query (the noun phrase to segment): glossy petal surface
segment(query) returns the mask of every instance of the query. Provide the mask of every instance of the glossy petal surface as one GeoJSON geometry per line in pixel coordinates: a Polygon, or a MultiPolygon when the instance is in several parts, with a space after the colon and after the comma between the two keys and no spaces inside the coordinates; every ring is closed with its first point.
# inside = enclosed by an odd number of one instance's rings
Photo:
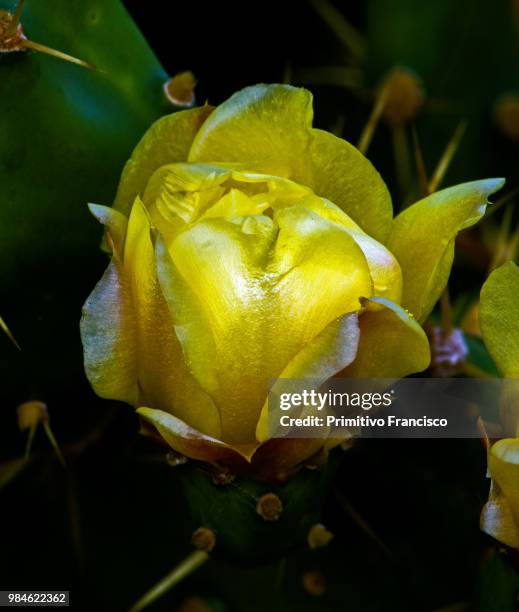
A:
{"type": "Polygon", "coordinates": [[[497,540],[515,548],[519,548],[519,439],[503,439],[493,445],[489,454],[489,471],[493,481],[490,497],[483,511],[481,519],[482,529],[497,540]]]}
{"type": "Polygon", "coordinates": [[[193,144],[189,157],[190,162],[240,162],[260,171],[267,164],[276,174],[290,178],[313,189],[316,194],[334,202],[354,219],[362,228],[376,239],[382,241],[388,236],[392,217],[392,207],[390,195],[381,177],[368,160],[352,145],[328,133],[312,128],[312,95],[306,90],[285,85],[260,85],[244,89],[219,106],[202,127],[193,144]]]}
{"type": "Polygon", "coordinates": [[[142,196],[147,183],[153,172],[163,165],[174,162],[186,161],[188,156],[191,145],[200,127],[212,111],[210,106],[181,111],[158,119],[148,130],[136,147],[124,168],[113,207],[128,216],[136,196],[142,196]]]}
{"type": "Polygon", "coordinates": [[[360,328],[361,332],[358,351],[354,362],[344,371],[344,376],[362,378],[397,378],[421,371],[428,367],[430,360],[430,351],[428,339],[422,327],[401,307],[381,298],[374,298],[370,300],[384,307],[380,310],[364,312],[360,319],[360,328]]]}
{"type": "Polygon", "coordinates": [[[501,188],[504,183],[503,179],[490,179],[458,185],[435,193],[423,199],[406,209],[395,218],[387,246],[401,264],[404,284],[403,289],[402,305],[411,312],[418,321],[424,321],[436,303],[446,285],[454,256],[454,241],[458,232],[474,224],[481,218],[485,211],[489,195],[501,188]]]}
{"type": "Polygon", "coordinates": [[[342,315],[360,309],[359,299],[372,293],[372,284],[364,254],[348,234],[310,211],[295,206],[275,212],[275,223],[267,217],[248,217],[242,222],[231,222],[221,219],[206,219],[181,232],[167,248],[159,245],[157,255],[159,278],[190,368],[202,386],[215,400],[220,410],[223,440],[235,443],[253,440],[260,411],[266,397],[268,380],[279,375],[295,355],[333,321],[342,315]]]}
{"type": "Polygon", "coordinates": [[[479,316],[481,329],[485,343],[495,362],[503,376],[510,378],[519,378],[519,268],[514,262],[509,262],[493,271],[483,286],[481,293],[479,316]]]}

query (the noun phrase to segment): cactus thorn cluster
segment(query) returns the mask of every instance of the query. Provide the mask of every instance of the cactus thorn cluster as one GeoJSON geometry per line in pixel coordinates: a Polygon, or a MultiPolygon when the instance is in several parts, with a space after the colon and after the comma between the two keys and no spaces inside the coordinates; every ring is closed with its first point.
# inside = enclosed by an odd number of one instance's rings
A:
{"type": "Polygon", "coordinates": [[[93,65],[66,53],[51,48],[47,46],[28,39],[24,32],[20,19],[25,4],[25,0],[20,0],[14,13],[2,10],[0,10],[0,53],[7,53],[24,51],[31,49],[89,69],[97,69],[93,65]]]}
{"type": "Polygon", "coordinates": [[[192,545],[198,550],[207,552],[211,552],[216,544],[216,537],[215,533],[212,529],[205,527],[200,527],[196,529],[192,535],[191,540],[192,545]]]}
{"type": "Polygon", "coordinates": [[[308,544],[311,549],[315,549],[320,548],[327,546],[334,537],[334,534],[330,531],[321,523],[317,523],[311,527],[308,533],[307,540],[308,544]]]}
{"type": "Polygon", "coordinates": [[[256,508],[257,513],[266,521],[277,521],[279,518],[283,510],[283,505],[280,498],[275,493],[266,493],[259,498],[256,508]]]}

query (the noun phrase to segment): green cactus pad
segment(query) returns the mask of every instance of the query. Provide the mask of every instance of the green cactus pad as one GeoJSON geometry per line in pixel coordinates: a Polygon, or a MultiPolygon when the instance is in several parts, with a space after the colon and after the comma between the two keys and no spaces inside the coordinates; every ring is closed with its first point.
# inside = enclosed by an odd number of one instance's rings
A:
{"type": "Polygon", "coordinates": [[[322,507],[331,477],[336,468],[336,457],[332,453],[325,469],[321,470],[303,468],[300,472],[283,484],[269,484],[238,477],[228,484],[215,484],[211,473],[202,463],[190,462],[183,466],[174,468],[181,483],[192,524],[193,531],[201,526],[214,530],[216,537],[216,544],[211,552],[212,556],[240,565],[254,565],[266,563],[277,559],[298,547],[305,546],[309,529],[321,520],[322,507]],[[258,500],[267,493],[274,493],[282,503],[282,510],[277,520],[265,520],[257,511],[258,500]]]}
{"type": "MultiPolygon", "coordinates": [[[[102,270],[104,257],[99,253],[100,231],[86,208],[89,201],[111,205],[123,165],[142,134],[157,117],[174,109],[167,101],[162,89],[166,74],[119,0],[28,0],[20,21],[28,38],[96,65],[99,70],[93,71],[35,51],[21,51],[0,54],[0,78],[4,119],[0,137],[0,271],[3,311],[16,331],[30,361],[23,364],[24,374],[38,389],[51,388],[53,378],[66,379],[70,360],[64,358],[66,347],[50,360],[41,358],[59,331],[76,347],[77,321],[84,296],[82,262],[88,262],[92,273],[102,270]]],[[[14,10],[16,1],[0,0],[0,9],[14,10]]],[[[8,369],[2,368],[2,381],[11,381],[17,377],[8,369]]]]}

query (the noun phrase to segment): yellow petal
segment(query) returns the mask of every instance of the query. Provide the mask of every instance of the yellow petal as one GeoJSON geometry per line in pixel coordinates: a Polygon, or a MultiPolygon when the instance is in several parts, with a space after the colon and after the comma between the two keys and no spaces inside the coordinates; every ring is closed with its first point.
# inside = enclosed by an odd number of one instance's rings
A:
{"type": "Polygon", "coordinates": [[[135,329],[138,345],[138,378],[141,391],[140,402],[174,414],[193,427],[209,435],[219,437],[221,432],[219,414],[212,400],[198,385],[185,364],[181,347],[175,334],[172,320],[157,279],[154,248],[151,238],[149,219],[138,197],[129,218],[124,257],[124,267],[130,289],[132,302],[135,313],[135,329]]]}
{"type": "Polygon", "coordinates": [[[365,378],[400,378],[426,369],[430,361],[430,351],[428,339],[422,327],[402,308],[382,298],[373,298],[372,301],[384,306],[384,310],[364,312],[359,319],[361,332],[359,345],[356,359],[344,372],[344,377],[365,378]]]}
{"type": "Polygon", "coordinates": [[[359,298],[371,295],[372,287],[367,264],[362,252],[347,233],[303,208],[295,207],[275,212],[275,220],[280,229],[267,217],[246,217],[241,224],[218,219],[206,219],[181,232],[169,247],[169,254],[158,241],[157,258],[160,281],[190,368],[204,389],[216,400],[222,420],[222,439],[231,443],[249,442],[255,439],[255,429],[262,406],[267,396],[268,380],[277,377],[296,354],[329,324],[342,315],[360,309],[359,298]]]}
{"type": "Polygon", "coordinates": [[[519,378],[519,268],[514,262],[509,262],[492,272],[482,288],[479,315],[481,330],[485,344],[503,376],[510,378],[519,378]]]}
{"type": "Polygon", "coordinates": [[[380,242],[385,242],[391,229],[392,205],[390,194],[382,178],[369,161],[351,144],[329,133],[313,129],[309,157],[311,166],[308,177],[299,177],[300,182],[309,185],[315,193],[330,200],[344,211],[368,234],[380,242]]]}
{"type": "Polygon", "coordinates": [[[195,221],[224,194],[225,189],[222,185],[227,181],[231,174],[229,170],[201,164],[173,163],[163,166],[154,173],[147,184],[143,198],[143,202],[149,214],[153,224],[161,233],[167,242],[171,241],[184,226],[195,221]]]}
{"type": "Polygon", "coordinates": [[[122,262],[127,228],[127,218],[123,214],[112,208],[94,204],[89,204],[89,209],[96,219],[106,227],[113,251],[122,262]]]}
{"type": "Polygon", "coordinates": [[[288,177],[313,189],[317,195],[322,196],[334,202],[347,213],[369,234],[379,241],[384,241],[390,230],[392,207],[389,193],[381,177],[368,160],[352,145],[328,133],[312,128],[312,96],[307,90],[294,88],[287,85],[259,85],[241,90],[217,108],[200,130],[193,143],[189,156],[189,161],[202,162],[239,162],[259,171],[268,165],[274,174],[288,177]]]}
{"type": "Polygon", "coordinates": [[[266,162],[279,168],[288,167],[291,173],[299,175],[303,172],[308,154],[309,130],[312,120],[312,94],[306,90],[285,85],[256,85],[237,92],[217,108],[198,133],[192,145],[188,161],[197,162],[242,162],[250,164],[266,162]]]}
{"type": "Polygon", "coordinates": [[[434,193],[406,209],[395,218],[387,246],[400,263],[403,275],[403,288],[402,305],[412,313],[418,321],[423,321],[428,316],[445,287],[449,276],[454,254],[454,241],[458,232],[476,223],[484,214],[489,195],[501,188],[504,183],[504,179],[489,179],[459,185],[434,193]]]}
{"type": "Polygon", "coordinates": [[[180,111],[161,118],[152,125],[138,144],[124,168],[114,203],[114,207],[128,216],[136,196],[142,195],[149,179],[158,168],[169,163],[186,161],[192,142],[201,126],[212,111],[211,107],[206,106],[198,108],[180,111]]]}
{"type": "Polygon", "coordinates": [[[93,213],[107,225],[115,237],[114,243],[117,253],[102,279],[84,306],[81,329],[87,375],[96,392],[103,397],[120,400],[135,405],[148,397],[156,406],[180,415],[191,424],[212,435],[220,435],[219,415],[210,397],[202,391],[185,366],[180,346],[174,334],[169,312],[157,284],[148,218],[138,200],[129,221],[126,240],[122,238],[125,217],[115,211],[101,207],[94,207],[93,213]]]}
{"type": "Polygon", "coordinates": [[[346,314],[331,323],[310,342],[303,347],[287,365],[281,373],[279,378],[307,378],[319,383],[323,383],[334,375],[349,365],[356,357],[360,334],[357,314],[346,314]]]}
{"type": "MultiPolygon", "coordinates": [[[[355,358],[359,341],[359,333],[358,318],[356,314],[346,314],[330,324],[309,343],[304,346],[287,365],[279,375],[279,379],[311,379],[313,384],[317,387],[335,374],[348,366],[355,358]]],[[[263,406],[256,430],[256,439],[263,442],[269,438],[269,423],[268,400],[263,406]]]]}
{"type": "Polygon", "coordinates": [[[260,173],[234,169],[232,175],[232,179],[236,182],[240,183],[240,188],[252,196],[255,192],[257,199],[264,198],[273,209],[277,209],[293,205],[301,202],[305,198],[309,196],[315,196],[310,188],[299,184],[283,176],[277,176],[266,172],[260,173]]]}
{"type": "Polygon", "coordinates": [[[270,175],[237,171],[234,164],[175,163],[163,166],[156,171],[150,179],[144,192],[143,201],[154,224],[166,238],[172,237],[187,223],[191,223],[201,218],[218,217],[229,219],[239,216],[259,214],[270,206],[279,206],[281,200],[284,205],[291,205],[312,191],[307,188],[301,187],[291,181],[270,175]]]}
{"type": "Polygon", "coordinates": [[[327,440],[320,438],[272,438],[259,446],[252,459],[252,473],[254,478],[263,479],[268,481],[277,480],[283,481],[301,465],[314,455],[321,451],[327,445],[327,440]]]}
{"type": "Polygon", "coordinates": [[[483,511],[481,519],[482,529],[491,536],[504,543],[515,548],[519,548],[519,439],[503,439],[493,445],[489,454],[489,469],[493,482],[490,498],[483,511]]]}
{"type": "MultiPolygon", "coordinates": [[[[395,303],[400,303],[402,292],[402,275],[399,263],[390,251],[384,246],[368,235],[344,212],[337,206],[328,200],[311,195],[304,198],[300,205],[315,212],[320,216],[344,228],[362,250],[367,261],[374,287],[374,296],[383,297],[395,303]]],[[[375,310],[380,309],[380,306],[373,302],[368,307],[375,310]]]]}
{"type": "Polygon", "coordinates": [[[238,189],[231,189],[228,193],[219,200],[202,215],[202,218],[208,218],[221,217],[230,220],[236,217],[251,216],[260,214],[269,207],[269,203],[261,198],[255,200],[251,198],[238,189]]]}
{"type": "Polygon", "coordinates": [[[283,322],[279,332],[306,343],[313,338],[331,322],[343,314],[358,311],[360,307],[360,298],[371,297],[373,290],[368,264],[362,251],[347,232],[303,207],[295,206],[275,211],[275,219],[280,229],[271,267],[279,277],[275,291],[281,306],[281,312],[287,320],[283,322]]]}
{"type": "Polygon", "coordinates": [[[202,164],[173,163],[163,166],[154,173],[147,184],[143,199],[144,204],[153,217],[153,208],[159,208],[164,217],[169,221],[173,220],[175,216],[180,218],[186,223],[196,220],[203,211],[223,194],[222,184],[230,177],[232,171],[214,166],[202,164]]]}
{"type": "Polygon", "coordinates": [[[325,442],[320,439],[273,439],[262,445],[256,442],[239,445],[231,445],[201,433],[175,417],[163,411],[142,407],[136,411],[148,424],[156,430],[169,446],[181,454],[196,460],[214,463],[227,468],[233,473],[251,475],[255,478],[269,481],[286,478],[297,466],[320,450],[325,442]]]}
{"type": "MultiPolygon", "coordinates": [[[[324,198],[315,195],[312,190],[285,178],[262,174],[240,171],[233,171],[232,176],[233,181],[240,183],[240,188],[247,189],[247,183],[257,186],[258,192],[250,197],[257,205],[256,210],[248,201],[243,203],[240,210],[240,214],[256,214],[269,206],[275,211],[297,205],[313,212],[345,229],[355,241],[363,252],[367,260],[374,286],[374,294],[397,303],[401,301],[402,283],[402,276],[399,263],[387,248],[365,233],[355,221],[335,204],[324,198]]],[[[233,214],[226,214],[225,209],[231,211],[230,201],[224,197],[221,202],[214,206],[211,210],[211,216],[216,216],[212,211],[218,212],[223,217],[232,218],[233,214]]],[[[370,308],[377,309],[381,306],[370,304],[370,308]]]]}
{"type": "Polygon", "coordinates": [[[181,342],[190,368],[204,389],[212,395],[220,410],[222,422],[222,439],[234,443],[247,442],[255,439],[250,434],[259,416],[256,406],[267,394],[261,383],[268,369],[268,363],[260,364],[259,357],[265,350],[269,332],[264,311],[267,301],[266,290],[261,281],[261,258],[270,246],[275,231],[270,220],[271,230],[261,244],[256,235],[244,234],[240,226],[221,219],[210,219],[198,223],[180,234],[173,242],[168,253],[157,243],[157,257],[159,276],[165,296],[175,321],[177,335],[181,342]]]}
{"type": "Polygon", "coordinates": [[[97,394],[104,398],[115,399],[135,405],[138,399],[136,320],[132,305],[130,292],[127,281],[122,271],[120,262],[113,260],[98,284],[85,303],[81,323],[81,333],[83,345],[85,370],[89,381],[97,394]]]}
{"type": "Polygon", "coordinates": [[[171,414],[160,410],[145,407],[137,408],[137,413],[155,428],[161,436],[174,450],[190,458],[208,462],[225,464],[228,468],[234,463],[241,463],[240,459],[244,459],[249,463],[259,444],[231,446],[217,439],[202,433],[171,414]]]}

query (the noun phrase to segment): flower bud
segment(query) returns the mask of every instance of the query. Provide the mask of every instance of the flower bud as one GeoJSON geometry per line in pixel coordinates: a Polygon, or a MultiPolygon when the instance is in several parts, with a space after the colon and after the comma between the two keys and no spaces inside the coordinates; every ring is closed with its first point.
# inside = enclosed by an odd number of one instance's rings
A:
{"type": "Polygon", "coordinates": [[[514,141],[519,141],[519,95],[515,94],[508,94],[501,97],[496,103],[494,109],[494,119],[498,127],[505,136],[514,141]]]}
{"type": "Polygon", "coordinates": [[[401,67],[395,67],[389,73],[381,86],[387,88],[385,94],[386,96],[384,110],[384,115],[388,123],[392,126],[396,127],[405,125],[413,121],[425,103],[425,94],[422,83],[416,74],[407,68],[401,67]]]}
{"type": "Polygon", "coordinates": [[[469,183],[438,192],[408,208],[393,220],[389,191],[371,163],[351,144],[312,126],[312,97],[308,91],[284,85],[260,85],[243,89],[216,109],[208,106],[182,111],[161,119],[149,129],[125,166],[113,209],[91,204],[91,211],[105,225],[113,255],[111,264],[85,305],[81,327],[87,376],[100,396],[122,400],[136,407],[141,418],[176,451],[191,458],[214,463],[232,473],[243,472],[264,479],[286,477],[323,448],[324,439],[269,439],[267,398],[270,379],[282,378],[328,379],[333,376],[390,378],[424,370],[430,362],[429,344],[420,323],[427,317],[447,282],[457,232],[481,218],[489,195],[503,184],[499,179],[469,183]]]}
{"type": "Polygon", "coordinates": [[[46,404],[40,401],[30,401],[22,404],[17,408],[18,420],[18,426],[21,432],[23,431],[34,428],[42,422],[48,420],[48,413],[46,404]]]}
{"type": "Polygon", "coordinates": [[[177,74],[167,81],[164,86],[164,91],[169,101],[176,106],[189,107],[193,105],[195,101],[195,96],[194,91],[196,84],[196,80],[192,72],[186,71],[177,74]]]}

